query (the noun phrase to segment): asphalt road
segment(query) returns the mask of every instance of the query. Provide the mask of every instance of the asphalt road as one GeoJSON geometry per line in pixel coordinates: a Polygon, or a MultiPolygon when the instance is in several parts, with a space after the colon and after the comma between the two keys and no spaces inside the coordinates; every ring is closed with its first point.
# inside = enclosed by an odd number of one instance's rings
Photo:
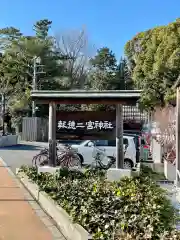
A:
{"type": "Polygon", "coordinates": [[[3,160],[11,169],[14,173],[16,170],[16,168],[18,168],[23,165],[31,165],[33,156],[35,156],[43,147],[47,146],[47,143],[31,143],[29,142],[27,143],[24,142],[16,146],[0,148],[0,156],[3,160]]]}

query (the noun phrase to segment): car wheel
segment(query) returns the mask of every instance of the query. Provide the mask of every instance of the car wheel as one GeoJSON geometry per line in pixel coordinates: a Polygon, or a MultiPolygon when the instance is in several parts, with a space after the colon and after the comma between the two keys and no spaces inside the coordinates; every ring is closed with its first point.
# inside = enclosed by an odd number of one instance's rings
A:
{"type": "Polygon", "coordinates": [[[131,161],[132,160],[126,159],[124,161],[124,169],[132,169],[133,165],[131,161]]]}
{"type": "Polygon", "coordinates": [[[82,155],[80,154],[76,154],[78,155],[80,159],[81,167],[82,167],[84,160],[82,155]]]}

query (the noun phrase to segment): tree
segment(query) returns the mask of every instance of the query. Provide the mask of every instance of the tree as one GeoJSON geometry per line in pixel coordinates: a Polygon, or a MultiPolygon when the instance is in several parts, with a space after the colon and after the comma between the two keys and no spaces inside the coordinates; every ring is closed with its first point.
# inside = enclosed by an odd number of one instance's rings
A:
{"type": "Polygon", "coordinates": [[[36,49],[36,55],[35,53],[33,54],[41,58],[41,65],[43,65],[43,72],[45,73],[41,78],[41,75],[38,76],[39,84],[41,88],[45,90],[46,89],[50,90],[55,89],[61,86],[61,83],[60,83],[62,75],[65,74],[63,63],[58,60],[64,60],[65,58],[66,57],[56,50],[54,40],[50,35],[49,37],[49,29],[51,28],[52,22],[47,19],[43,19],[43,20],[38,21],[34,24],[34,28],[36,35],[35,41],[38,41],[35,45],[39,51],[39,53],[36,49]],[[38,45],[40,44],[41,46],[38,45]]]}
{"type": "Polygon", "coordinates": [[[55,38],[56,51],[60,53],[62,55],[67,57],[64,62],[65,67],[67,72],[67,76],[66,80],[62,79],[62,85],[67,88],[70,89],[82,89],[86,86],[87,82],[87,78],[90,67],[89,60],[93,53],[92,47],[90,46],[86,32],[83,30],[77,31],[79,30],[73,30],[69,31],[57,34],[55,38]]]}
{"type": "Polygon", "coordinates": [[[12,41],[17,40],[22,36],[22,34],[19,29],[17,29],[13,27],[6,27],[8,28],[4,28],[0,29],[0,52],[4,51],[10,44],[11,46],[12,41]]]}
{"type": "Polygon", "coordinates": [[[108,47],[104,47],[97,50],[97,53],[95,57],[90,60],[92,61],[90,61],[93,67],[95,67],[95,68],[105,72],[112,72],[116,70],[117,62],[115,55],[108,47]]]}
{"type": "MultiPolygon", "coordinates": [[[[85,85],[86,78],[88,70],[87,71],[88,58],[85,53],[86,43],[85,33],[83,32],[78,36],[76,41],[72,44],[68,52],[63,52],[62,49],[58,48],[53,37],[49,35],[49,30],[51,27],[52,22],[47,19],[39,20],[34,24],[35,36],[23,36],[18,29],[12,27],[8,28],[0,29],[0,47],[3,51],[3,55],[1,59],[0,66],[1,85],[0,86],[1,92],[6,92],[6,97],[9,97],[8,105],[11,113],[15,120],[31,112],[31,107],[30,92],[32,87],[33,69],[33,57],[40,57],[41,61],[40,65],[43,65],[43,73],[37,75],[37,81],[38,89],[51,90],[81,88],[85,85]],[[74,49],[74,52],[70,50],[74,49]]],[[[39,108],[42,114],[48,112],[41,105],[39,108]]],[[[37,71],[41,70],[37,64],[37,71]]]]}
{"type": "Polygon", "coordinates": [[[130,67],[127,60],[125,58],[121,58],[120,62],[118,64],[115,55],[109,48],[105,47],[98,50],[96,56],[90,60],[93,67],[92,71],[90,75],[90,84],[93,88],[101,90],[109,90],[113,89],[116,90],[133,89],[133,82],[131,76],[131,72],[130,67]]]}
{"type": "Polygon", "coordinates": [[[137,87],[143,90],[143,95],[141,99],[142,104],[147,108],[153,108],[156,104],[161,105],[165,104],[165,100],[172,97],[168,94],[171,94],[170,88],[177,79],[180,73],[180,34],[179,36],[180,28],[180,19],[177,19],[176,21],[166,26],[156,27],[147,31],[137,34],[132,40],[128,41],[125,47],[125,53],[128,59],[132,64],[132,77],[137,87]]]}
{"type": "Polygon", "coordinates": [[[115,82],[116,78],[117,61],[115,55],[109,48],[105,47],[103,47],[97,51],[97,53],[94,58],[91,59],[90,62],[92,64],[93,68],[91,72],[90,73],[89,80],[89,84],[91,88],[99,90],[107,90],[114,89],[115,87],[113,83],[115,82]]]}
{"type": "Polygon", "coordinates": [[[59,79],[64,73],[64,69],[63,64],[58,60],[64,57],[54,51],[54,43],[52,37],[48,37],[48,31],[50,27],[51,22],[46,19],[37,22],[34,28],[36,31],[36,36],[25,36],[21,35],[17,37],[12,38],[11,35],[14,35],[10,32],[6,31],[6,38],[3,38],[4,42],[8,40],[8,44],[4,44],[5,47],[2,60],[0,67],[1,72],[4,80],[9,87],[13,88],[13,92],[8,92],[11,97],[9,104],[11,110],[11,114],[16,118],[16,114],[30,112],[31,108],[29,93],[32,87],[33,69],[33,58],[36,56],[41,58],[41,63],[44,67],[43,71],[45,73],[37,75],[37,80],[38,86],[42,89],[56,89],[61,88],[60,84],[59,79]]]}
{"type": "Polygon", "coordinates": [[[132,90],[134,87],[133,81],[131,77],[130,65],[129,67],[127,60],[125,58],[121,58],[121,59],[117,67],[116,80],[116,86],[117,84],[116,88],[120,90],[132,90]]]}
{"type": "Polygon", "coordinates": [[[36,33],[36,37],[40,39],[45,40],[48,36],[49,29],[51,28],[52,21],[50,21],[47,19],[42,19],[44,20],[37,21],[34,25],[34,29],[36,33]]]}
{"type": "MultiPolygon", "coordinates": [[[[90,59],[90,63],[92,66],[91,70],[89,71],[87,84],[87,88],[97,90],[111,90],[116,88],[116,82],[115,84],[116,78],[116,73],[117,63],[115,55],[109,48],[105,47],[99,49],[94,57],[90,59]]],[[[105,110],[114,109],[114,106],[110,105],[98,104],[91,104],[88,106],[81,106],[85,109],[98,110],[105,110]]]]}

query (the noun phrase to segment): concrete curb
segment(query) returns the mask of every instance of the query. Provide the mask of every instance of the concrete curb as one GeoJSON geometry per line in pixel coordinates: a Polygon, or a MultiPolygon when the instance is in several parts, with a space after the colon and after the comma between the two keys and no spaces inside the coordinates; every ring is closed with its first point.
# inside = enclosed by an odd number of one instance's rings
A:
{"type": "Polygon", "coordinates": [[[17,168],[16,173],[18,177],[21,182],[28,190],[37,201],[40,205],[47,213],[56,223],[59,228],[64,236],[69,240],[91,240],[92,238],[89,234],[83,227],[78,224],[74,224],[71,219],[69,215],[65,212],[63,208],[62,208],[53,201],[45,192],[41,192],[39,191],[39,187],[34,183],[29,180],[27,176],[26,176],[22,173],[18,174],[19,170],[17,168]]]}
{"type": "Polygon", "coordinates": [[[2,165],[6,168],[7,168],[8,173],[14,178],[16,178],[16,176],[13,172],[9,167],[5,161],[0,157],[0,162],[2,162],[2,165]]]}

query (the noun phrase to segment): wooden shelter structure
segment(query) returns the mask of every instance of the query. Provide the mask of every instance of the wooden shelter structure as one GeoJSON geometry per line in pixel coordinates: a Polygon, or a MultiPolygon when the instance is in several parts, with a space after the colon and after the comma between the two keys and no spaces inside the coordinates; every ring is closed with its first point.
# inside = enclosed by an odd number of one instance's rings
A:
{"type": "Polygon", "coordinates": [[[139,99],[141,91],[139,90],[111,90],[103,91],[81,90],[57,91],[33,90],[31,93],[31,99],[37,103],[44,104],[49,104],[49,150],[50,154],[49,159],[49,166],[56,166],[56,104],[112,104],[116,105],[116,168],[123,168],[124,162],[123,136],[123,105],[136,105],[138,99],[139,99]]]}

